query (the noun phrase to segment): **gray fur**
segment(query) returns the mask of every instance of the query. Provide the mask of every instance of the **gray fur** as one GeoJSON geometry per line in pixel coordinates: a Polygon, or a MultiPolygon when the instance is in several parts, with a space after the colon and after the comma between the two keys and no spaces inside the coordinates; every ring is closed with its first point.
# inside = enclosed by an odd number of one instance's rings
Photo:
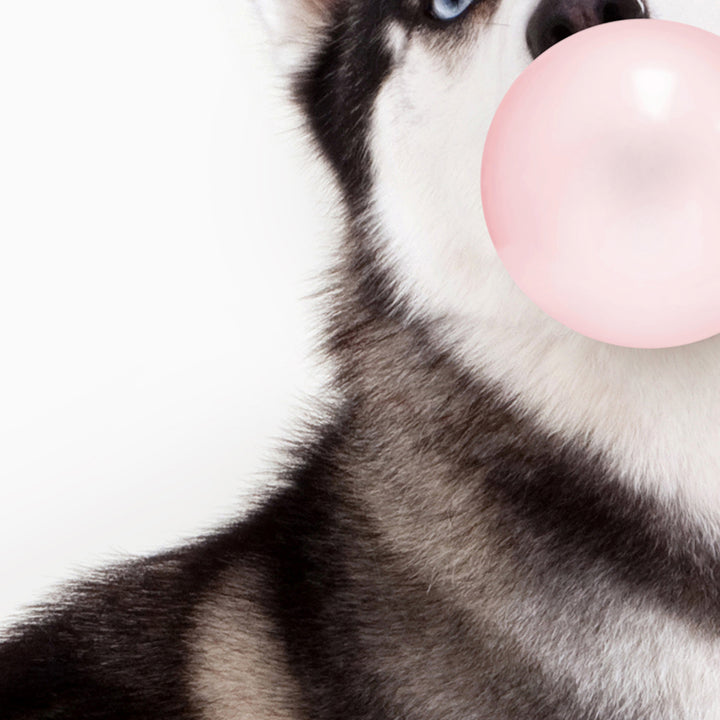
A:
{"type": "Polygon", "coordinates": [[[417,2],[348,0],[331,6],[298,0],[294,15],[311,14],[312,50],[293,71],[295,94],[344,194],[346,221],[333,274],[328,276],[324,347],[335,368],[334,389],[340,400],[290,448],[278,490],[258,504],[246,519],[170,553],[113,568],[75,587],[10,634],[0,646],[0,719],[90,720],[597,720],[717,720],[720,716],[720,557],[711,535],[681,503],[627,482],[610,458],[582,433],[560,433],[531,413],[514,392],[482,367],[470,367],[445,329],[444,318],[417,311],[400,291],[381,250],[381,232],[369,210],[373,176],[371,127],[375,98],[413,32],[429,37],[438,56],[468,46],[502,3],[478,4],[469,24],[440,37],[417,2]],[[391,26],[395,48],[386,47],[391,26]]]}

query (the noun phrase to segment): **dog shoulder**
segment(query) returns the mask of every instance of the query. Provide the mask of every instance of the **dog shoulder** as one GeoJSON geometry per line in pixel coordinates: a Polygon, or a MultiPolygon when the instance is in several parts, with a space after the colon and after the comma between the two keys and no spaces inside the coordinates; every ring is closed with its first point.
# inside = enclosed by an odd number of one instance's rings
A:
{"type": "Polygon", "coordinates": [[[51,605],[41,606],[21,624],[6,632],[0,647],[0,719],[5,720],[141,720],[301,720],[299,694],[284,656],[284,645],[267,609],[271,586],[250,558],[213,542],[162,556],[146,558],[100,572],[92,579],[60,589],[51,605]],[[222,549],[222,563],[214,555],[222,549]]]}

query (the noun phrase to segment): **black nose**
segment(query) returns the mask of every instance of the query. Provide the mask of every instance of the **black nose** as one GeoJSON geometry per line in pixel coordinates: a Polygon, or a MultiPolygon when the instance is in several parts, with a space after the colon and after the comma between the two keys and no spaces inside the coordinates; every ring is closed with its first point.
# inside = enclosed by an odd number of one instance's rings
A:
{"type": "Polygon", "coordinates": [[[619,20],[645,18],[649,16],[644,0],[542,0],[532,15],[528,24],[526,35],[527,44],[534,59],[558,42],[575,33],[596,25],[619,20]]]}

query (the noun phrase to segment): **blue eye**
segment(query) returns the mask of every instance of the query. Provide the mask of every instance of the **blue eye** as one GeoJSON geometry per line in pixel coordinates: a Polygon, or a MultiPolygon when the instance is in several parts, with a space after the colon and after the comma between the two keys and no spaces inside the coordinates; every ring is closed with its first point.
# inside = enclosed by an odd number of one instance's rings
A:
{"type": "Polygon", "coordinates": [[[445,21],[454,19],[460,16],[475,0],[432,0],[431,7],[431,14],[437,19],[445,21]]]}

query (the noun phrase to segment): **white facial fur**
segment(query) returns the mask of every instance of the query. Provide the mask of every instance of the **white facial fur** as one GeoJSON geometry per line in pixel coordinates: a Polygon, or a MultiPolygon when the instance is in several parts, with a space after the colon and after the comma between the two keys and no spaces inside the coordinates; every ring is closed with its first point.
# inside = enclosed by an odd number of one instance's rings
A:
{"type": "MultiPolygon", "coordinates": [[[[498,382],[520,412],[533,416],[560,438],[578,437],[605,451],[610,462],[628,482],[689,508],[700,525],[715,535],[720,529],[720,336],[676,349],[638,350],[609,345],[581,336],[544,314],[516,287],[497,257],[484,224],[480,194],[481,159],[485,135],[495,109],[512,82],[532,60],[525,44],[525,25],[540,0],[503,0],[488,26],[477,23],[475,41],[453,49],[434,47],[418,33],[406,38],[398,26],[388,30],[388,45],[393,48],[397,65],[379,92],[374,111],[371,143],[375,174],[372,219],[381,229],[381,251],[394,271],[401,293],[418,313],[435,321],[438,340],[453,345],[462,360],[482,376],[498,382]]],[[[720,34],[720,5],[709,0],[647,0],[651,17],[685,22],[720,34]]]]}

